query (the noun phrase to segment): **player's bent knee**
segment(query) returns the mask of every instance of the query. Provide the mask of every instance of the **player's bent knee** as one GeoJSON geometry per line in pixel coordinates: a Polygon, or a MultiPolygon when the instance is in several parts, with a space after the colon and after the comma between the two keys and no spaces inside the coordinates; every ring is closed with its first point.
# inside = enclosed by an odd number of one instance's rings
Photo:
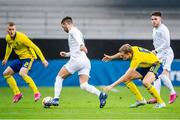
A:
{"type": "Polygon", "coordinates": [[[3,75],[4,77],[10,75],[5,71],[4,70],[3,75]]]}
{"type": "Polygon", "coordinates": [[[20,73],[19,71],[19,75],[23,78],[28,74],[21,72],[20,73]]]}
{"type": "Polygon", "coordinates": [[[82,90],[86,90],[88,83],[86,81],[85,83],[81,83],[80,86],[80,87],[82,90]]]}
{"type": "Polygon", "coordinates": [[[3,73],[3,77],[4,76],[12,75],[13,73],[13,71],[7,68],[3,73]]]}
{"type": "Polygon", "coordinates": [[[142,82],[145,87],[148,87],[150,83],[148,81],[144,81],[142,82]]]}

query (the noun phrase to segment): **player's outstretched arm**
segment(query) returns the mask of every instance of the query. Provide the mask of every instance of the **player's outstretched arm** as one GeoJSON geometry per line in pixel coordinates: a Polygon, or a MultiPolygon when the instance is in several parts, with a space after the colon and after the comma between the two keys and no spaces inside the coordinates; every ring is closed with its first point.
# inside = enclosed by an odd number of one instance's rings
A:
{"type": "Polygon", "coordinates": [[[103,56],[102,61],[106,62],[110,61],[114,59],[120,58],[120,57],[119,53],[115,53],[117,54],[111,56],[106,54],[104,54],[104,58],[103,56]]]}
{"type": "Polygon", "coordinates": [[[126,74],[122,76],[118,79],[118,80],[113,83],[112,84],[105,87],[104,88],[103,90],[107,92],[111,90],[113,90],[111,89],[123,82],[128,81],[127,78],[126,74]]]}
{"type": "Polygon", "coordinates": [[[104,91],[109,91],[116,86],[123,82],[131,81],[132,80],[136,77],[133,71],[135,71],[133,69],[129,68],[126,73],[122,76],[116,81],[110,85],[105,87],[104,86],[104,91]]]}
{"type": "Polygon", "coordinates": [[[112,60],[113,59],[112,56],[104,54],[104,58],[103,56],[102,61],[107,62],[112,60]]]}

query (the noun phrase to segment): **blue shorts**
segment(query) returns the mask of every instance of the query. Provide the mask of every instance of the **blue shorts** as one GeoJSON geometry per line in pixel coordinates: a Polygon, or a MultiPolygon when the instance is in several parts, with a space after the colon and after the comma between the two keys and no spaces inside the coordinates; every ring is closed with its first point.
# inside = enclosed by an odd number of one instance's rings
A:
{"type": "Polygon", "coordinates": [[[137,68],[136,71],[140,73],[143,77],[142,79],[145,77],[148,72],[150,72],[154,73],[154,74],[157,80],[160,74],[161,76],[162,71],[163,73],[163,68],[161,63],[156,63],[154,64],[150,67],[146,68],[137,68]]]}
{"type": "Polygon", "coordinates": [[[28,70],[30,70],[32,65],[34,61],[34,59],[15,59],[17,60],[13,60],[11,64],[10,65],[10,66],[13,70],[15,73],[19,72],[22,67],[28,68],[28,70]]]}

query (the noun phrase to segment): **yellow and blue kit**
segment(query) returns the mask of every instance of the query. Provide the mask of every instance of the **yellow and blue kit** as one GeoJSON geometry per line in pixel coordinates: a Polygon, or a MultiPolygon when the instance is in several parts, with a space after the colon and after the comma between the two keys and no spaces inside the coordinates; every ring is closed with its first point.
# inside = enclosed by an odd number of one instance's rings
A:
{"type": "Polygon", "coordinates": [[[8,34],[6,36],[6,40],[7,44],[6,47],[6,51],[5,55],[4,60],[8,60],[9,57],[12,51],[12,48],[18,56],[19,58],[18,60],[14,60],[10,66],[14,71],[15,72],[19,72],[19,71],[21,67],[25,67],[29,69],[30,69],[32,64],[35,58],[36,60],[37,58],[37,54],[38,56],[41,60],[42,61],[46,60],[45,59],[40,49],[27,37],[24,33],[16,31],[14,39],[8,34]]]}
{"type": "Polygon", "coordinates": [[[132,48],[133,54],[130,65],[130,68],[135,68],[136,70],[137,71],[144,77],[149,71],[154,73],[157,79],[160,74],[161,74],[163,70],[162,65],[160,61],[156,55],[150,51],[144,48],[136,46],[133,46],[132,48]]]}

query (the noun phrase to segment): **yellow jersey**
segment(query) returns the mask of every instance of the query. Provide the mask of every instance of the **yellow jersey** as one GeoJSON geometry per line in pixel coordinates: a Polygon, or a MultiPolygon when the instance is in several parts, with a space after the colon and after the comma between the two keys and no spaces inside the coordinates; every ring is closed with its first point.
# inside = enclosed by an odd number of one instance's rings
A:
{"type": "Polygon", "coordinates": [[[135,46],[132,47],[133,54],[130,65],[130,68],[146,68],[150,67],[155,63],[159,62],[160,64],[160,61],[156,55],[150,51],[141,47],[135,46]]]}
{"type": "Polygon", "coordinates": [[[6,51],[4,59],[7,60],[8,60],[9,57],[12,51],[13,48],[15,52],[18,55],[19,59],[26,59],[28,58],[37,59],[37,54],[41,60],[42,61],[46,60],[45,59],[40,49],[27,37],[24,33],[16,31],[15,37],[13,40],[9,34],[6,35],[6,40],[7,44],[6,47],[6,51]]]}

